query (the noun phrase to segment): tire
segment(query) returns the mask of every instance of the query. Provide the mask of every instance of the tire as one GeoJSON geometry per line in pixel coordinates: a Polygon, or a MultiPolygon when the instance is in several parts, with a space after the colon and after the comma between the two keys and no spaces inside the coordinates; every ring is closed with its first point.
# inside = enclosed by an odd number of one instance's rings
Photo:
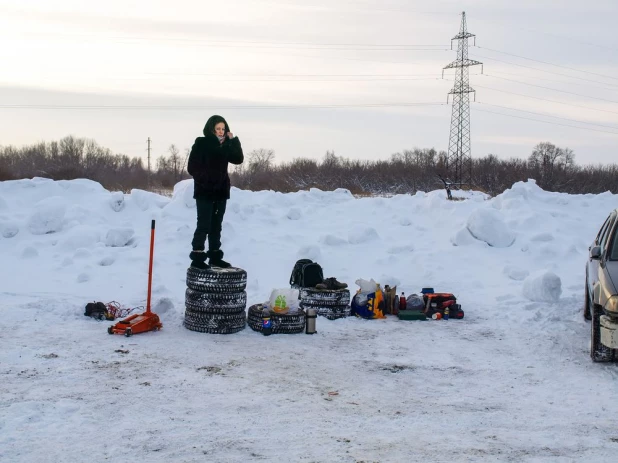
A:
{"type": "Polygon", "coordinates": [[[350,292],[348,289],[334,290],[321,290],[313,288],[301,288],[299,296],[301,301],[304,303],[309,303],[315,305],[323,304],[327,306],[336,305],[348,305],[350,302],[350,292]]]}
{"type": "MultiPolygon", "coordinates": [[[[295,334],[303,332],[305,328],[305,323],[306,317],[305,313],[302,309],[293,314],[279,314],[271,312],[272,334],[295,334]]],[[[255,331],[262,332],[262,310],[259,303],[250,307],[248,311],[248,323],[250,328],[255,331]]]]}
{"type": "Polygon", "coordinates": [[[614,350],[602,345],[600,339],[601,336],[600,331],[600,325],[601,307],[598,305],[593,303],[591,309],[591,341],[590,354],[593,362],[609,362],[614,360],[614,350]]]}
{"type": "Polygon", "coordinates": [[[244,329],[246,325],[246,313],[227,315],[223,315],[199,314],[199,316],[194,313],[186,312],[183,324],[188,329],[194,331],[213,334],[230,334],[238,332],[244,329]]]}
{"type": "Polygon", "coordinates": [[[334,320],[350,316],[350,310],[351,312],[350,306],[346,306],[341,308],[322,308],[318,309],[318,315],[323,316],[330,320],[334,320]]]}
{"type": "Polygon", "coordinates": [[[237,293],[210,293],[197,291],[187,287],[185,294],[185,304],[186,308],[196,311],[215,314],[218,313],[236,313],[245,310],[246,306],[247,296],[246,292],[242,291],[237,293]]]}
{"type": "Polygon", "coordinates": [[[236,267],[224,268],[218,268],[198,269],[190,266],[187,270],[186,284],[188,288],[196,291],[216,293],[237,293],[245,290],[247,282],[247,274],[245,270],[236,267]]]}
{"type": "Polygon", "coordinates": [[[198,311],[187,308],[185,311],[185,320],[189,320],[193,323],[209,324],[214,320],[218,321],[223,320],[239,319],[242,315],[246,320],[246,315],[244,309],[233,313],[228,312],[226,313],[206,313],[202,311],[198,311]]]}
{"type": "Polygon", "coordinates": [[[586,278],[585,290],[585,294],[584,309],[583,315],[586,320],[591,320],[592,316],[591,317],[590,304],[590,296],[588,286],[588,279],[586,278]]]}
{"type": "Polygon", "coordinates": [[[331,306],[325,304],[315,305],[311,303],[309,304],[301,302],[301,308],[306,309],[315,309],[318,315],[325,317],[330,320],[333,320],[350,316],[351,308],[349,305],[337,304],[339,305],[329,305],[331,306]]]}

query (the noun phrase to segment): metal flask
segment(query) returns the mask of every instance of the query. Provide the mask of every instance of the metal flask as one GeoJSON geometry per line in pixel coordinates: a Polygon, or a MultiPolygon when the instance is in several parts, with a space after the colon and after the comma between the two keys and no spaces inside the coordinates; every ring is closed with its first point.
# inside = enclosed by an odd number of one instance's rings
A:
{"type": "Polygon", "coordinates": [[[306,310],[306,334],[315,334],[316,332],[316,328],[317,310],[312,308],[310,308],[306,310]]]}

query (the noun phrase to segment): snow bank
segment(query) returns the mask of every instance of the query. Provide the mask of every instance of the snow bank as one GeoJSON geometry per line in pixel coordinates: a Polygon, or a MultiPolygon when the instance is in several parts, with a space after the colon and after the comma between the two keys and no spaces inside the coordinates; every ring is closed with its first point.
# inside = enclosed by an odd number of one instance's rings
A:
{"type": "Polygon", "coordinates": [[[348,237],[349,243],[354,244],[362,244],[377,240],[379,240],[379,236],[377,232],[374,228],[368,227],[367,228],[355,229],[350,231],[348,237]]]}
{"type": "Polygon", "coordinates": [[[557,302],[560,298],[562,291],[561,279],[553,272],[545,270],[541,270],[532,274],[525,279],[523,285],[522,293],[528,300],[539,302],[557,302]]]}
{"type": "Polygon", "coordinates": [[[134,230],[131,228],[116,228],[108,230],[106,235],[105,242],[105,246],[116,247],[121,247],[126,246],[134,235],[134,230]]]}
{"type": "Polygon", "coordinates": [[[132,189],[130,197],[131,199],[141,210],[145,211],[151,208],[162,208],[169,204],[170,199],[160,195],[150,192],[138,189],[132,189]]]}
{"type": "Polygon", "coordinates": [[[505,223],[504,218],[498,211],[494,209],[485,208],[475,210],[469,217],[466,226],[471,235],[478,240],[486,242],[490,246],[500,248],[511,246],[515,240],[515,236],[505,223]]]}
{"type": "Polygon", "coordinates": [[[35,235],[40,235],[58,232],[62,229],[65,215],[67,207],[67,203],[65,199],[58,196],[54,196],[49,198],[41,200],[35,205],[34,210],[29,219],[27,226],[31,233],[35,235]]]}

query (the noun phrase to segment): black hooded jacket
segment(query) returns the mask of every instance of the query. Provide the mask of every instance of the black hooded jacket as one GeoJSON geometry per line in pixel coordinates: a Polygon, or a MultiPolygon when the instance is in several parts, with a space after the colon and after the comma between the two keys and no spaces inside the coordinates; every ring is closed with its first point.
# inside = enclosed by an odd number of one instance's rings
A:
{"type": "Polygon", "coordinates": [[[228,173],[228,163],[240,164],[245,160],[239,139],[235,137],[231,139],[226,138],[224,142],[220,143],[218,138],[212,133],[204,137],[197,137],[190,153],[187,170],[194,179],[194,198],[213,200],[226,200],[230,198],[230,179],[228,173]]]}

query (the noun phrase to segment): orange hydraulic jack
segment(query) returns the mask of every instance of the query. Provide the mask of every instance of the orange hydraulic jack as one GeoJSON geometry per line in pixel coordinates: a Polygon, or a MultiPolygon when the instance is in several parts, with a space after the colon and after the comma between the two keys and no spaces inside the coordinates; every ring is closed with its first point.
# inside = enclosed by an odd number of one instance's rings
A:
{"type": "Polygon", "coordinates": [[[157,314],[151,312],[151,288],[152,278],[153,256],[154,244],[155,220],[152,220],[151,227],[150,256],[148,279],[148,288],[146,312],[139,314],[135,314],[107,328],[109,334],[123,334],[128,337],[134,334],[150,331],[160,330],[163,326],[157,314]]]}

